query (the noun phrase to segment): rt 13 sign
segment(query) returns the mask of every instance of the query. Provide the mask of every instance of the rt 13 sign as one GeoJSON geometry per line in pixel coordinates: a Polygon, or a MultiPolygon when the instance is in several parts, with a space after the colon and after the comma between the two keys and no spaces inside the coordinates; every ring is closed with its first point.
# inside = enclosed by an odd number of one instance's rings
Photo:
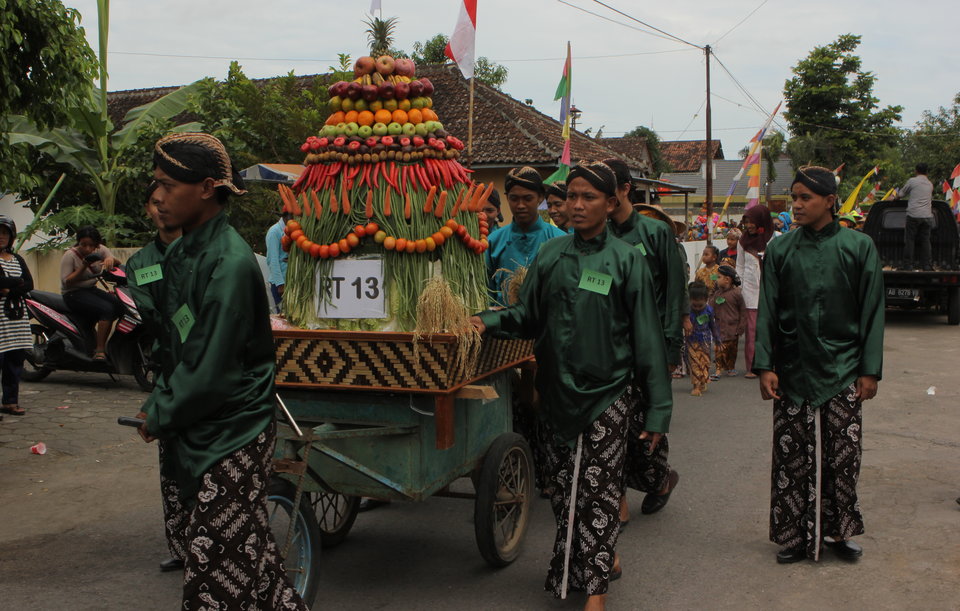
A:
{"type": "Polygon", "coordinates": [[[386,318],[383,284],[383,258],[371,258],[369,259],[338,259],[334,261],[329,276],[321,276],[319,270],[316,279],[317,295],[317,317],[334,319],[357,318],[379,319],[386,318]]]}

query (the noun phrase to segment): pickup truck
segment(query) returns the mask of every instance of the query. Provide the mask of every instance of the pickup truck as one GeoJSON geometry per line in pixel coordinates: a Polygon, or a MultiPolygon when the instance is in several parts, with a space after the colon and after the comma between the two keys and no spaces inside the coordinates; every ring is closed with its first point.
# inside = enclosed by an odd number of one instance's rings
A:
{"type": "Polygon", "coordinates": [[[906,213],[906,201],[902,200],[880,201],[873,205],[862,230],[873,239],[882,261],[887,306],[911,309],[918,308],[935,308],[947,315],[947,324],[960,325],[960,254],[958,225],[948,204],[943,201],[932,201],[935,225],[931,233],[931,257],[934,271],[902,270],[906,213]]]}

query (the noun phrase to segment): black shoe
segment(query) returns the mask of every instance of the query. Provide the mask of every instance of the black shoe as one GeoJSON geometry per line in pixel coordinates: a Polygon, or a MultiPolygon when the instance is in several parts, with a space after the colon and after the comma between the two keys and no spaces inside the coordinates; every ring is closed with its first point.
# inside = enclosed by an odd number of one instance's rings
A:
{"type": "Polygon", "coordinates": [[[644,498],[641,505],[641,513],[645,515],[649,515],[657,512],[663,508],[667,503],[679,480],[679,475],[675,470],[671,470],[668,477],[668,491],[664,494],[654,494],[648,493],[644,498]]]}
{"type": "Polygon", "coordinates": [[[790,564],[802,561],[807,557],[805,549],[801,547],[797,548],[783,548],[777,553],[776,558],[778,564],[790,564]]]}
{"type": "Polygon", "coordinates": [[[182,570],[184,567],[184,561],[181,559],[172,557],[160,563],[159,567],[161,572],[170,572],[178,570],[182,570]]]}
{"type": "Polygon", "coordinates": [[[863,554],[863,548],[851,540],[835,540],[828,537],[824,537],[824,544],[831,549],[840,557],[847,560],[858,560],[863,554]]]}

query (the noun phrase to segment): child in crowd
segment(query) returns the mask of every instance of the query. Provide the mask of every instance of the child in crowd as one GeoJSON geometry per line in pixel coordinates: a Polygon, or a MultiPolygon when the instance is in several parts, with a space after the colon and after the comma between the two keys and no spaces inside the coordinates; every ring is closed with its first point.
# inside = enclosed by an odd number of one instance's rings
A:
{"type": "Polygon", "coordinates": [[[735,363],[737,358],[739,337],[746,331],[746,307],[739,287],[740,281],[733,266],[721,265],[718,270],[719,276],[716,289],[709,302],[713,310],[721,340],[714,346],[716,371],[711,380],[718,380],[721,375],[736,376],[735,363]]]}
{"type": "Polygon", "coordinates": [[[703,267],[697,270],[695,280],[703,283],[707,288],[709,296],[713,294],[716,288],[716,283],[719,277],[718,271],[719,265],[720,250],[715,246],[709,245],[704,248],[701,257],[701,263],[703,267]]]}
{"type": "Polygon", "coordinates": [[[730,229],[726,235],[726,241],[727,247],[721,251],[720,264],[723,265],[728,265],[732,267],[736,267],[737,253],[737,245],[741,235],[741,231],[735,227],[730,229]]]}
{"type": "Polygon", "coordinates": [[[687,337],[687,348],[692,386],[691,396],[701,396],[709,381],[710,358],[711,348],[714,343],[719,344],[721,339],[717,328],[713,310],[707,303],[709,295],[706,285],[699,281],[694,281],[689,286],[690,311],[689,317],[692,328],[687,337]]]}

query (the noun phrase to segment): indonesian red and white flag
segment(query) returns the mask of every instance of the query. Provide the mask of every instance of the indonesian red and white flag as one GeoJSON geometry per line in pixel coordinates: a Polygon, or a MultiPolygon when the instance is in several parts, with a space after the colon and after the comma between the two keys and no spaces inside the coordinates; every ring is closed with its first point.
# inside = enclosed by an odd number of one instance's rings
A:
{"type": "Polygon", "coordinates": [[[463,0],[457,22],[452,36],[445,49],[445,55],[457,64],[461,72],[466,79],[474,77],[477,0],[463,0]]]}

